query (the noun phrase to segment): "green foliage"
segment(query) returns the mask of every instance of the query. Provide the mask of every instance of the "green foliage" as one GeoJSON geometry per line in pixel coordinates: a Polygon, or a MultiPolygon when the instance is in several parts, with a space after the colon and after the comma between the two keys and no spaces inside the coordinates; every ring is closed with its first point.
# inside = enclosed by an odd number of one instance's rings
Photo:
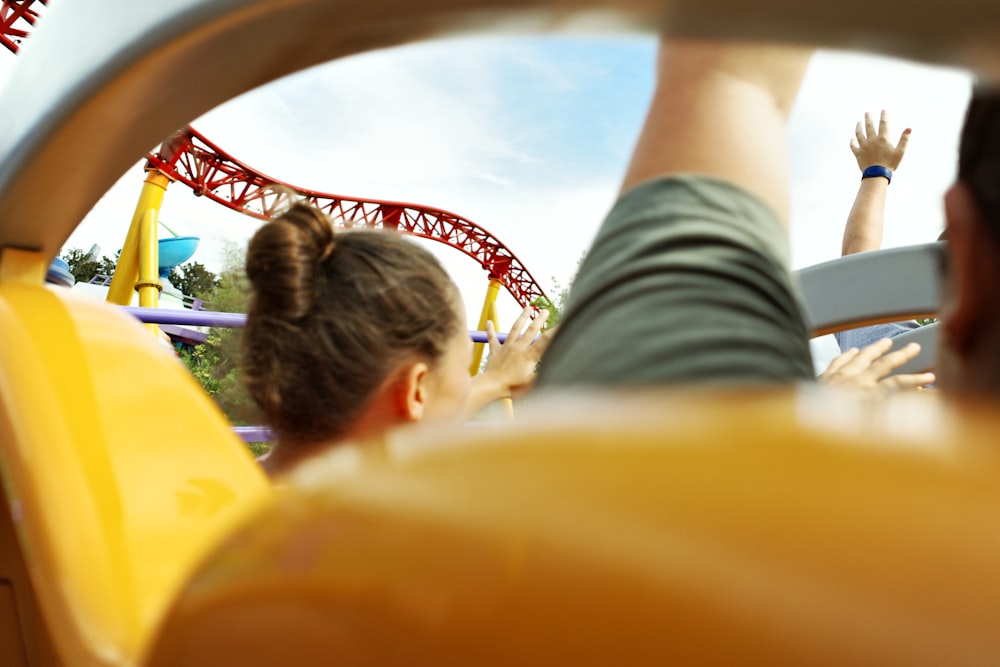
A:
{"type": "Polygon", "coordinates": [[[205,300],[210,295],[219,287],[220,281],[219,277],[199,262],[188,262],[172,269],[168,276],[171,283],[186,295],[205,300]]]}
{"type": "MultiPolygon", "coordinates": [[[[552,278],[554,299],[550,299],[544,296],[538,298],[531,302],[531,305],[541,309],[543,308],[550,311],[550,315],[545,328],[554,327],[559,324],[561,318],[564,313],[568,302],[569,294],[572,284],[576,276],[574,275],[570,280],[568,284],[564,285],[554,276],[552,278]]],[[[586,252],[579,259],[577,263],[577,274],[586,257],[586,252]]]]}
{"type": "Polygon", "coordinates": [[[271,443],[263,442],[247,442],[246,444],[254,458],[258,458],[268,453],[271,449],[271,443]]]}
{"type": "Polygon", "coordinates": [[[68,264],[70,273],[74,276],[77,282],[88,282],[97,275],[112,275],[116,264],[115,260],[104,256],[98,260],[90,255],[90,253],[79,248],[72,248],[60,256],[68,264]]]}
{"type": "Polygon", "coordinates": [[[919,326],[926,326],[935,323],[940,319],[932,317],[933,318],[919,318],[916,320],[919,326]]]}
{"type": "MultiPolygon", "coordinates": [[[[239,425],[260,425],[263,420],[259,410],[244,386],[239,363],[239,352],[242,329],[214,328],[209,333],[207,341],[189,352],[182,353],[181,358],[194,376],[216,402],[232,423],[239,425]]],[[[243,250],[233,245],[227,248],[225,263],[211,290],[200,296],[214,311],[245,313],[248,296],[248,283],[243,269],[244,261],[243,250]]]]}
{"type": "Polygon", "coordinates": [[[554,327],[559,324],[562,315],[565,309],[569,293],[569,286],[563,286],[553,277],[554,290],[555,300],[551,300],[545,296],[541,296],[532,301],[531,305],[537,308],[549,310],[550,314],[545,328],[554,327]]]}

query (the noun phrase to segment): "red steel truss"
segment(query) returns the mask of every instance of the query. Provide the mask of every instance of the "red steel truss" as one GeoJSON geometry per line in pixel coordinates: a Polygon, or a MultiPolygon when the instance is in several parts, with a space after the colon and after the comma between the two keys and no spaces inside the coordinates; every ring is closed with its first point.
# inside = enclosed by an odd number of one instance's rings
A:
{"type": "MultiPolygon", "coordinates": [[[[492,278],[499,280],[520,305],[528,306],[545,293],[517,257],[492,234],[467,219],[440,209],[398,202],[354,199],[297,188],[268,177],[236,160],[191,127],[186,127],[162,144],[159,151],[148,156],[148,167],[161,171],[169,178],[186,184],[198,195],[203,195],[234,210],[262,219],[268,219],[284,207],[286,195],[273,189],[277,185],[299,194],[344,227],[363,225],[373,228],[388,228],[443,243],[464,253],[479,262],[492,278]]],[[[15,54],[39,15],[38,8],[47,4],[48,0],[0,0],[0,42],[15,54]]]]}
{"type": "Polygon", "coordinates": [[[396,230],[443,243],[464,253],[478,262],[494,278],[500,281],[520,305],[527,306],[545,293],[517,257],[492,234],[467,219],[440,209],[398,202],[356,199],[297,188],[268,177],[236,160],[191,127],[179,131],[150,156],[147,168],[157,169],[170,178],[188,185],[196,195],[205,196],[232,209],[262,219],[268,219],[284,208],[288,198],[281,188],[293,191],[326,213],[340,225],[350,228],[361,225],[396,230]]]}
{"type": "Polygon", "coordinates": [[[21,42],[28,34],[39,15],[40,6],[45,6],[49,0],[3,0],[0,4],[0,43],[12,52],[17,53],[21,42]]]}

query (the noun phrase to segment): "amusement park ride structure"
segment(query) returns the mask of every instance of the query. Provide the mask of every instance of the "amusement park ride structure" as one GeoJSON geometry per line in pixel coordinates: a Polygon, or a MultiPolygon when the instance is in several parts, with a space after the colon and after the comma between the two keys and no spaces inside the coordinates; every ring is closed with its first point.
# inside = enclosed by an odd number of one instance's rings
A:
{"type": "MultiPolygon", "coordinates": [[[[147,156],[147,176],[108,296],[109,301],[123,305],[130,302],[134,290],[138,289],[142,306],[155,306],[159,287],[155,269],[156,224],[143,218],[152,210],[157,214],[167,185],[175,181],[185,184],[198,196],[204,196],[233,210],[264,220],[270,219],[286,205],[286,192],[292,191],[326,213],[340,226],[391,229],[445,244],[476,260],[488,275],[489,283],[478,327],[482,331],[488,318],[498,325],[495,304],[500,286],[504,287],[522,308],[531,305],[546,294],[516,255],[493,234],[466,218],[434,207],[391,201],[352,198],[300,188],[267,176],[230,155],[192,127],[188,125],[163,142],[159,149],[147,156]]],[[[48,0],[0,0],[0,42],[15,54],[33,27],[48,0]]],[[[470,369],[474,374],[479,368],[484,346],[477,342],[475,357],[470,369]]]]}
{"type": "MultiPolygon", "coordinates": [[[[993,664],[998,654],[1000,455],[996,404],[936,400],[925,394],[875,401],[805,386],[687,392],[686,388],[556,397],[513,424],[471,430],[463,425],[395,433],[387,442],[341,448],[297,472],[279,488],[272,487],[225,419],[176,359],[117,308],[42,284],[48,264],[90,207],[136,157],[188,119],[275,77],[344,55],[463,30],[558,27],[597,9],[638,26],[678,25],[679,34],[800,40],[814,39],[818,25],[830,46],[896,44],[891,50],[944,57],[954,46],[996,55],[1000,6],[978,0],[889,0],[883,13],[861,11],[862,2],[787,3],[784,0],[59,0],[0,93],[0,663],[3,667],[172,667],[176,665],[379,664],[993,664]],[[50,196],[60,169],[78,152],[88,166],[65,179],[64,197],[50,196]],[[113,117],[122,131],[96,132],[113,117]],[[163,113],[132,113],[142,102],[163,113]]],[[[813,330],[931,312],[938,305],[933,252],[918,251],[929,285],[920,302],[901,303],[891,292],[887,311],[859,298],[880,291],[884,281],[915,292],[909,273],[889,267],[883,275],[857,270],[887,264],[884,252],[837,262],[845,279],[861,276],[879,290],[828,281],[818,266],[813,283],[851,298],[812,313],[813,330]]],[[[31,2],[5,2],[25,16],[31,2]]]]}
{"type": "Polygon", "coordinates": [[[47,5],[47,0],[4,0],[0,6],[0,43],[16,54],[21,42],[29,33],[39,16],[38,7],[47,5]]]}

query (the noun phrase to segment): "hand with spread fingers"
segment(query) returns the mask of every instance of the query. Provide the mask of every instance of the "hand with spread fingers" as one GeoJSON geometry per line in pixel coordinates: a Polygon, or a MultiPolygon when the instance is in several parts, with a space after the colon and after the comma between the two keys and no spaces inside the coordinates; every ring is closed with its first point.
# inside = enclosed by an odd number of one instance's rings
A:
{"type": "Polygon", "coordinates": [[[864,123],[858,122],[855,131],[855,138],[851,140],[850,147],[857,160],[859,169],[864,170],[869,167],[876,166],[882,166],[894,171],[898,168],[904,156],[911,132],[910,128],[905,129],[896,143],[891,142],[887,113],[884,109],[881,113],[879,124],[877,130],[870,113],[865,114],[864,123]]]}
{"type": "Polygon", "coordinates": [[[543,309],[536,313],[530,306],[521,313],[512,326],[504,343],[500,343],[493,322],[487,321],[487,335],[489,343],[489,355],[486,368],[473,378],[467,410],[470,415],[496,400],[504,398],[516,398],[527,392],[534,385],[537,365],[553,337],[554,327],[543,331],[550,312],[543,309]]]}
{"type": "Polygon", "coordinates": [[[492,321],[487,321],[487,335],[489,343],[489,358],[483,373],[491,376],[504,390],[504,396],[517,397],[529,390],[534,383],[536,366],[552,338],[555,328],[543,331],[550,314],[548,310],[538,310],[537,315],[532,307],[526,307],[514,323],[504,343],[500,343],[492,321]]]}
{"type": "Polygon", "coordinates": [[[886,393],[916,389],[934,383],[936,379],[934,373],[903,374],[890,376],[889,374],[916,357],[920,351],[919,343],[911,343],[901,349],[890,352],[893,340],[884,338],[862,349],[852,348],[835,358],[817,381],[825,385],[881,393],[886,393]]]}

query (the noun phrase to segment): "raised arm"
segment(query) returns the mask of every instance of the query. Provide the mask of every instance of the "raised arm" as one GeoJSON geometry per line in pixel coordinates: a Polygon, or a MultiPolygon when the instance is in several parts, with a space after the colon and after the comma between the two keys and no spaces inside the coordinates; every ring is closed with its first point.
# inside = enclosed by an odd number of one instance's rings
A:
{"type": "Polygon", "coordinates": [[[858,192],[845,226],[842,247],[842,255],[846,255],[880,249],[882,243],[886,195],[892,174],[898,167],[905,153],[911,130],[905,129],[897,142],[891,142],[888,125],[887,112],[883,109],[877,130],[870,114],[865,114],[864,125],[858,122],[850,147],[856,158],[862,177],[858,192]],[[888,175],[880,175],[885,173],[880,167],[889,170],[888,175]]]}
{"type": "Polygon", "coordinates": [[[681,40],[662,43],[657,64],[657,83],[647,118],[623,182],[621,196],[605,220],[573,284],[566,313],[540,367],[539,386],[662,384],[688,382],[706,384],[771,383],[813,379],[807,329],[788,268],[788,174],[785,124],[809,59],[809,51],[783,46],[681,40]]]}
{"type": "Polygon", "coordinates": [[[810,58],[811,51],[793,47],[750,44],[675,40],[661,42],[658,60],[657,84],[647,117],[622,186],[623,192],[644,181],[671,174],[692,173],[712,176],[729,182],[758,197],[773,210],[786,226],[788,218],[788,156],[785,137],[786,122],[810,58]]]}

